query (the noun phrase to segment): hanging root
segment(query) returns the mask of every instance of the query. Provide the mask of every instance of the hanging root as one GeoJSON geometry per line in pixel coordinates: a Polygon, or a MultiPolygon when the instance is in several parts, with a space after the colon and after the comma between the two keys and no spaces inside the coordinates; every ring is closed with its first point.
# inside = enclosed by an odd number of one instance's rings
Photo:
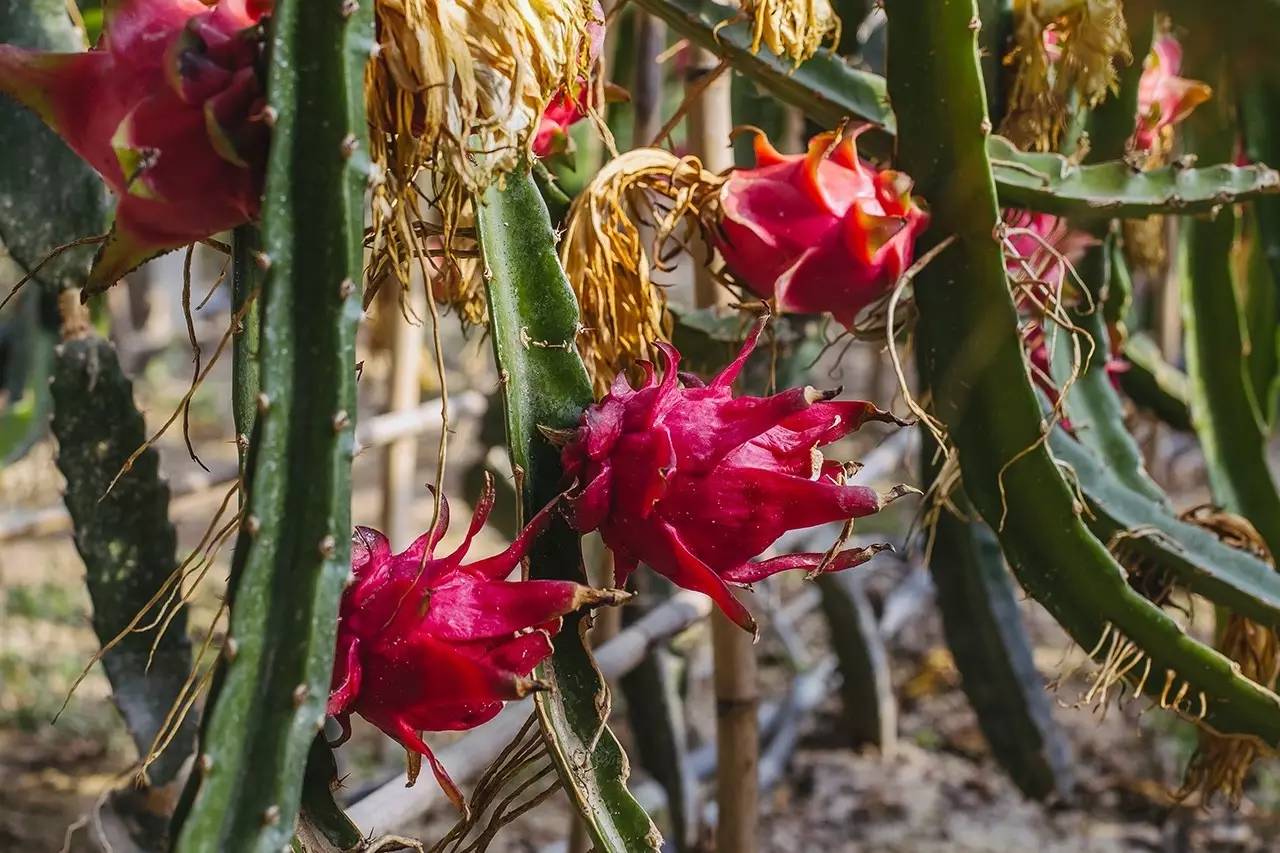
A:
{"type": "MultiPolygon", "coordinates": [[[[1254,762],[1264,753],[1264,747],[1254,739],[1201,730],[1197,749],[1187,767],[1183,784],[1174,796],[1181,800],[1198,792],[1206,803],[1216,794],[1222,794],[1234,808],[1240,804],[1247,775],[1254,762]]],[[[1225,625],[1219,625],[1217,648],[1239,666],[1241,675],[1268,688],[1274,688],[1280,669],[1280,637],[1274,629],[1220,608],[1219,617],[1226,617],[1225,625]]],[[[1243,517],[1207,506],[1199,506],[1183,514],[1183,520],[1201,527],[1215,534],[1226,544],[1247,552],[1274,565],[1267,547],[1253,526],[1243,517]]]]}
{"type": "MultiPolygon", "coordinates": [[[[1208,711],[1208,696],[1173,670],[1165,669],[1162,674],[1155,669],[1151,656],[1109,622],[1104,627],[1098,642],[1088,654],[1086,660],[1099,662],[1099,667],[1089,678],[1087,688],[1072,706],[1089,708],[1104,718],[1112,704],[1124,705],[1142,696],[1145,691],[1154,695],[1152,679],[1159,679],[1160,693],[1151,706],[1172,712],[1203,730],[1210,729],[1204,721],[1208,711]]],[[[1049,690],[1059,690],[1064,682],[1079,669],[1078,665],[1063,673],[1049,685],[1049,690]]]]}
{"type": "Polygon", "coordinates": [[[790,59],[796,67],[813,56],[824,43],[833,45],[839,42],[842,23],[827,0],[741,0],[742,11],[752,22],[752,52],[758,52],[762,43],[776,55],[790,59]]]}
{"type": "Polygon", "coordinates": [[[533,714],[498,758],[490,765],[477,783],[469,807],[448,834],[432,847],[430,853],[478,853],[487,850],[500,829],[534,808],[553,794],[560,786],[559,778],[537,721],[537,715],[533,714]]]}
{"type": "Polygon", "coordinates": [[[704,169],[697,157],[679,157],[661,149],[645,148],[627,152],[604,166],[575,200],[570,210],[560,252],[561,262],[578,299],[584,335],[578,343],[598,395],[605,392],[614,375],[636,360],[651,357],[650,343],[669,338],[672,327],[663,290],[650,278],[651,266],[664,270],[692,228],[710,228],[722,178],[704,169]],[[646,250],[642,226],[653,229],[651,248],[646,250]]]}
{"type": "Polygon", "coordinates": [[[1015,45],[1004,61],[1017,70],[1001,132],[1023,149],[1056,150],[1071,115],[1078,106],[1092,108],[1118,86],[1116,63],[1130,63],[1132,59],[1120,0],[1015,0],[1015,45]]]}

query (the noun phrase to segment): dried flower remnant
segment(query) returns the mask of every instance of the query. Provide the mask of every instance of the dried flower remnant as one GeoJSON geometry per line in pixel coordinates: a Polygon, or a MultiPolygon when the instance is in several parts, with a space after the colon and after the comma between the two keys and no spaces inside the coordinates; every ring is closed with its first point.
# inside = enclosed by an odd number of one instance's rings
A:
{"type": "Polygon", "coordinates": [[[789,59],[797,66],[812,57],[823,44],[836,44],[840,39],[841,21],[827,0],[741,0],[742,11],[752,23],[752,52],[758,52],[762,44],[775,54],[789,59]]]}
{"type": "Polygon", "coordinates": [[[645,381],[637,390],[619,373],[608,396],[585,412],[580,426],[561,453],[566,477],[575,484],[568,496],[574,526],[583,533],[598,529],[614,555],[617,580],[621,583],[643,562],[681,586],[709,595],[736,624],[754,631],[754,620],[727,585],[747,585],[784,570],[835,571],[859,565],[887,546],[878,545],[826,554],[792,554],[751,563],[786,531],[870,515],[910,489],[899,487],[884,496],[869,487],[845,483],[849,467],[823,458],[818,448],[844,437],[868,421],[901,423],[891,415],[863,401],[834,401],[835,393],[798,387],[770,397],[734,396],[731,387],[758,341],[763,322],[754,328],[737,358],[706,386],[678,372],[679,354],[668,344],[656,344],[666,364],[659,378],[652,364],[644,363],[645,381]]]}
{"type": "Polygon", "coordinates": [[[0,90],[32,109],[102,176],[119,199],[114,226],[95,258],[85,292],[104,289],[148,259],[252,220],[259,210],[269,132],[262,116],[263,89],[255,68],[261,53],[261,37],[256,27],[268,4],[226,0],[210,6],[196,0],[122,0],[105,5],[102,39],[91,51],[57,55],[0,44],[0,90]]]}
{"type": "Polygon", "coordinates": [[[578,342],[598,396],[606,393],[615,374],[640,359],[653,358],[652,343],[669,338],[671,327],[664,290],[650,278],[654,266],[662,267],[690,228],[706,228],[715,215],[716,195],[723,179],[703,168],[697,157],[679,157],[663,149],[646,148],[629,151],[607,163],[576,198],[569,212],[559,257],[579,302],[583,330],[578,342]],[[641,224],[652,226],[651,243],[642,234],[641,224]]]}
{"type": "MultiPolygon", "coordinates": [[[[1234,809],[1239,806],[1248,774],[1254,763],[1266,753],[1255,738],[1224,735],[1201,728],[1197,748],[1188,765],[1183,784],[1175,796],[1181,799],[1198,792],[1206,804],[1214,794],[1222,794],[1234,809]]],[[[1240,668],[1241,675],[1270,690],[1274,690],[1280,671],[1280,634],[1272,627],[1258,623],[1244,616],[1221,609],[1219,613],[1227,622],[1218,631],[1217,648],[1240,668]]],[[[1226,544],[1251,554],[1274,567],[1274,561],[1262,537],[1248,520],[1238,515],[1209,506],[1191,508],[1181,519],[1210,531],[1226,544]]]]}
{"type": "Polygon", "coordinates": [[[505,701],[522,697],[540,686],[528,674],[552,652],[550,637],[558,631],[560,617],[583,607],[617,603],[627,596],[615,590],[595,590],[570,581],[506,581],[550,519],[551,506],[534,517],[508,549],[492,557],[462,565],[469,547],[485,523],[495,499],[491,480],[486,486],[462,543],[448,556],[434,553],[449,524],[448,503],[442,500],[438,524],[401,554],[392,555],[387,538],[373,529],[358,527],[353,538],[352,564],[353,580],[342,598],[335,665],[327,710],[348,730],[350,714],[359,714],[407,749],[410,785],[416,780],[422,757],[426,756],[442,789],[460,809],[466,808],[460,791],[420,735],[424,731],[456,731],[472,728],[496,716],[505,701]]]}
{"type": "Polygon", "coordinates": [[[1082,107],[1094,107],[1119,85],[1116,64],[1132,61],[1121,0],[1015,0],[1014,47],[1004,61],[1017,70],[1009,101],[1009,109],[1000,131],[1023,149],[1052,150],[1058,147],[1075,99],[1082,107]]]}
{"type": "Polygon", "coordinates": [[[469,199],[533,157],[545,112],[554,99],[590,80],[603,36],[603,16],[595,0],[382,0],[376,4],[376,29],[379,49],[368,67],[365,84],[374,169],[371,284],[379,285],[390,277],[407,289],[415,264],[429,277],[448,279],[435,290],[469,323],[482,322],[484,314],[481,284],[458,265],[457,258],[470,252],[460,236],[470,225],[469,199]]]}

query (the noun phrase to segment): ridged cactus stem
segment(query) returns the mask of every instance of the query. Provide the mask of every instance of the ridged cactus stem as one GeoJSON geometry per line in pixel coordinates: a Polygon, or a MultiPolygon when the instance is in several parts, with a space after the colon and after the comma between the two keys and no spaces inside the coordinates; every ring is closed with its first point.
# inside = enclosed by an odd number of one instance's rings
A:
{"type": "MultiPolygon", "coordinates": [[[[528,172],[507,174],[504,185],[492,187],[477,200],[477,228],[481,242],[495,359],[499,370],[510,453],[526,520],[561,493],[563,485],[559,454],[542,429],[564,430],[576,426],[585,407],[593,402],[590,382],[576,346],[579,324],[578,307],[560,266],[548,210],[528,172]]],[[[662,837],[627,789],[629,761],[608,726],[609,690],[584,643],[585,613],[568,615],[554,642],[554,654],[535,671],[553,689],[537,694],[537,708],[545,738],[571,802],[579,810],[596,849],[602,853],[659,849],[662,837]]],[[[555,521],[530,549],[529,577],[586,582],[579,537],[562,518],[555,521]]]]}
{"type": "MultiPolygon", "coordinates": [[[[159,453],[150,448],[135,459],[130,470],[108,489],[130,455],[147,440],[146,425],[133,400],[132,385],[122,371],[113,345],[89,330],[76,291],[65,291],[63,303],[80,318],[67,324],[71,334],[57,347],[51,382],[53,405],[52,430],[58,441],[58,466],[67,482],[65,500],[74,524],[75,543],[86,567],[86,582],[93,605],[93,627],[102,645],[120,639],[102,658],[115,702],[143,759],[167,722],[166,716],[184,687],[192,660],[185,605],[181,604],[159,640],[154,631],[124,633],[175,572],[176,533],[168,518],[169,490],[159,473],[159,453]]],[[[196,733],[193,718],[177,721],[168,747],[148,769],[147,778],[156,785],[171,782],[188,756],[196,733]]]]}
{"type": "Polygon", "coordinates": [[[355,393],[355,332],[360,313],[364,193],[369,176],[363,86],[364,66],[373,43],[371,3],[277,0],[271,22],[267,107],[273,131],[262,219],[262,333],[261,387],[247,461],[248,500],[232,566],[230,624],[223,650],[223,670],[206,711],[189,808],[176,833],[178,851],[280,851],[293,837],[308,752],[323,722],[331,675],[339,599],[350,570],[350,468],[354,445],[355,393]]]}
{"type": "Polygon", "coordinates": [[[232,410],[236,433],[236,441],[242,477],[245,473],[246,457],[256,420],[260,379],[261,302],[258,298],[262,280],[262,270],[258,262],[261,250],[261,234],[255,225],[244,225],[233,231],[231,268],[232,286],[232,315],[239,318],[238,327],[233,330],[232,363],[232,410]]]}
{"type": "Polygon", "coordinates": [[[1142,74],[1144,61],[1150,50],[1154,33],[1157,8],[1153,0],[1126,0],[1123,11],[1128,30],[1132,58],[1132,62],[1117,68],[1117,90],[1092,110],[1088,119],[1089,146],[1085,159],[1091,163],[1123,159],[1136,126],[1139,82],[1142,74]]]}
{"type": "Polygon", "coordinates": [[[944,511],[936,524],[929,565],[938,592],[937,603],[943,618],[944,635],[961,676],[962,686],[995,759],[1025,796],[1037,799],[1069,795],[1073,786],[1069,742],[1053,717],[1052,702],[1045,689],[1045,681],[1035,667],[1031,642],[1022,621],[1016,592],[993,532],[979,520],[967,520],[944,511]]]}
{"type": "MultiPolygon", "coordinates": [[[[1242,332],[1242,315],[1233,281],[1231,255],[1237,232],[1234,208],[1224,206],[1214,214],[1182,221],[1180,263],[1192,418],[1206,457],[1210,483],[1216,502],[1248,519],[1260,533],[1273,554],[1280,553],[1280,497],[1267,463],[1267,433],[1263,405],[1257,396],[1247,368],[1247,351],[1242,332]]],[[[1201,107],[1186,123],[1186,139],[1202,160],[1230,160],[1236,139],[1227,104],[1212,102],[1201,107]]],[[[1197,56],[1201,51],[1189,51],[1190,72],[1209,80],[1221,79],[1221,60],[1197,56]]]]}
{"type": "Polygon", "coordinates": [[[1185,682],[1180,709],[1198,715],[1220,730],[1253,732],[1269,743],[1280,743],[1280,697],[1236,675],[1229,660],[1192,639],[1168,616],[1130,588],[1120,567],[1080,520],[1075,498],[1044,444],[1040,409],[1024,365],[1015,310],[996,233],[998,207],[986,142],[989,131],[975,32],[978,20],[974,0],[889,0],[889,90],[899,114],[898,166],[915,178],[917,191],[930,201],[932,220],[919,248],[922,252],[950,237],[955,241],[916,278],[919,356],[931,382],[935,414],[943,421],[958,452],[967,494],[999,536],[1003,550],[1026,590],[1046,607],[1082,646],[1100,655],[1099,641],[1114,633],[1133,643],[1150,662],[1143,689],[1171,705],[1168,684],[1185,682]]]}

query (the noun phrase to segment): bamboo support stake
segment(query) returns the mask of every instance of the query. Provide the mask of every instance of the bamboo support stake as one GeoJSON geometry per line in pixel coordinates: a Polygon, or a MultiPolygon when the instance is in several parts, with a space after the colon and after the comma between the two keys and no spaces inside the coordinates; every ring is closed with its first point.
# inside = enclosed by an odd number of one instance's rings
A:
{"type": "Polygon", "coordinates": [[[667,29],[664,21],[637,9],[635,16],[635,30],[636,60],[631,92],[631,99],[634,115],[632,148],[646,147],[660,130],[663,121],[661,111],[663,88],[662,66],[657,60],[665,46],[667,29]]]}
{"type": "MultiPolygon", "coordinates": [[[[401,293],[397,288],[385,287],[381,310],[394,313],[387,318],[391,328],[388,414],[394,414],[414,409],[420,402],[421,392],[420,375],[423,347],[422,328],[415,320],[425,314],[425,295],[414,288],[403,295],[404,305],[400,303],[401,293]]],[[[396,547],[405,547],[414,536],[412,510],[416,482],[418,441],[415,435],[409,434],[389,442],[383,451],[382,504],[381,510],[383,531],[396,547]]]]}
{"type": "MultiPolygon", "coordinates": [[[[712,633],[717,709],[717,787],[718,819],[716,849],[736,853],[755,853],[757,848],[759,734],[757,717],[758,689],[753,637],[732,623],[717,609],[712,615],[712,633]]],[[[732,128],[730,76],[721,74],[689,105],[686,124],[689,150],[701,158],[706,168],[717,173],[733,165],[730,135],[732,128]]],[[[694,287],[696,304],[700,307],[726,304],[728,293],[716,283],[710,264],[710,249],[704,248],[696,259],[694,287]]],[[[696,91],[702,75],[718,73],[718,62],[714,54],[700,49],[686,82],[686,91],[696,91]]]]}

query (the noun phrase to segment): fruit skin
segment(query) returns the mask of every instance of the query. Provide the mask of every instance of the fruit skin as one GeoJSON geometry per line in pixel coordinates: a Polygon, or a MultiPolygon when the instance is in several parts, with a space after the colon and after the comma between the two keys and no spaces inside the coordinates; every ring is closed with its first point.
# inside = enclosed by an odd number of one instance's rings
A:
{"type": "Polygon", "coordinates": [[[915,241],[928,224],[928,215],[911,196],[912,180],[904,173],[888,169],[878,170],[857,155],[854,134],[838,140],[831,132],[814,136],[805,155],[784,156],[776,151],[762,133],[755,138],[756,167],[731,172],[721,190],[718,232],[712,237],[730,270],[741,284],[762,299],[776,298],[778,311],[801,313],[829,313],[849,328],[863,309],[888,293],[913,259],[915,241]]]}
{"type": "Polygon", "coordinates": [[[488,481],[463,542],[449,555],[437,556],[435,551],[449,524],[448,502],[442,497],[438,523],[400,554],[392,555],[387,537],[375,530],[357,526],[352,542],[352,581],[342,597],[334,671],[327,711],[348,731],[350,714],[357,713],[405,747],[410,759],[410,785],[416,778],[421,756],[426,756],[444,792],[462,809],[463,795],[421,737],[419,732],[467,730],[496,716],[506,700],[521,698],[539,686],[528,674],[552,652],[551,638],[559,629],[560,617],[588,605],[619,602],[626,595],[612,590],[596,590],[567,580],[506,581],[551,519],[553,504],[534,517],[505,552],[463,566],[469,546],[488,518],[494,502],[493,481],[488,481]]]}
{"type": "Polygon", "coordinates": [[[588,116],[587,105],[590,94],[590,85],[583,81],[572,98],[566,90],[560,91],[549,103],[544,111],[534,138],[532,150],[535,156],[541,159],[570,151],[572,141],[569,136],[569,128],[588,116]]]}
{"type": "Polygon", "coordinates": [[[258,214],[269,134],[263,115],[264,94],[257,67],[262,52],[256,26],[265,10],[262,3],[246,6],[246,0],[221,0],[213,7],[194,0],[118,0],[106,4],[103,37],[91,51],[53,54],[0,44],[0,90],[32,110],[101,175],[119,199],[114,228],[94,259],[86,291],[102,290],[149,258],[250,221],[258,214]]]}
{"type": "Polygon", "coordinates": [[[1145,152],[1153,150],[1171,130],[1173,126],[1187,118],[1193,110],[1212,96],[1212,88],[1203,82],[1178,76],[1182,61],[1182,47],[1175,37],[1166,33],[1154,38],[1151,52],[1145,60],[1138,91],[1138,119],[1133,138],[1134,149],[1145,152]]]}
{"type": "Polygon", "coordinates": [[[642,561],[680,586],[708,594],[741,628],[755,630],[754,620],[726,584],[747,585],[783,570],[836,571],[863,563],[885,546],[844,551],[827,560],[823,554],[792,554],[750,563],[786,531],[873,514],[887,500],[869,487],[844,484],[845,466],[824,459],[817,448],[840,439],[870,420],[897,422],[893,416],[863,401],[833,401],[834,393],[798,387],[770,397],[733,396],[731,386],[756,345],[764,324],[756,325],[736,359],[707,385],[678,371],[679,353],[667,343],[655,343],[666,361],[661,379],[650,362],[640,362],[646,378],[637,390],[620,373],[605,398],[585,411],[580,425],[562,451],[572,522],[581,533],[598,529],[614,555],[617,581],[622,584],[642,561]]]}

